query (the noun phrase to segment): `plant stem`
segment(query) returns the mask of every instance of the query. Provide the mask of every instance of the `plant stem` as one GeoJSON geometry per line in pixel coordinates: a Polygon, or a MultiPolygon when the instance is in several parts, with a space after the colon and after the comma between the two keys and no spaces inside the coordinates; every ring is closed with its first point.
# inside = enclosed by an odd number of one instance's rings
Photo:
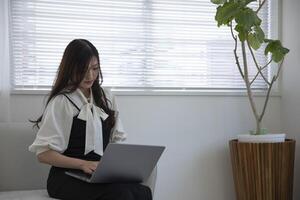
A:
{"type": "Polygon", "coordinates": [[[239,60],[237,53],[237,36],[234,35],[233,30],[232,23],[231,21],[230,26],[231,34],[235,42],[235,46],[234,50],[233,50],[237,66],[240,73],[243,79],[244,79],[244,75],[240,65],[239,60]]]}
{"type": "Polygon", "coordinates": [[[277,79],[279,75],[280,71],[282,67],[283,59],[282,61],[277,72],[277,75],[276,76],[274,75],[269,86],[266,97],[264,105],[263,110],[259,118],[259,122],[260,124],[262,120],[265,113],[266,109],[268,103],[271,90],[274,83],[277,79]]]}
{"type": "Polygon", "coordinates": [[[249,79],[248,69],[247,58],[246,54],[245,41],[241,41],[241,45],[243,61],[244,69],[244,79],[246,86],[248,96],[253,113],[255,117],[256,123],[256,133],[254,134],[259,134],[259,133],[261,129],[261,121],[259,115],[257,113],[256,106],[253,97],[253,95],[249,79]]]}
{"type": "MultiPolygon", "coordinates": [[[[261,67],[260,66],[260,71],[264,70],[265,68],[269,66],[269,65],[272,61],[272,58],[265,66],[261,67]]],[[[256,80],[257,76],[261,73],[258,71],[255,76],[250,83],[251,86],[252,84],[255,80],[256,80]]]]}
{"type": "Polygon", "coordinates": [[[270,93],[274,82],[275,82],[276,78],[277,77],[273,76],[270,86],[269,86],[265,101],[264,105],[263,110],[259,118],[259,121],[262,121],[263,117],[264,116],[267,105],[267,104],[269,100],[270,93]]]}
{"type": "MultiPolygon", "coordinates": [[[[268,80],[264,75],[262,72],[262,70],[259,66],[256,59],[253,51],[250,45],[248,39],[247,41],[247,45],[251,54],[256,67],[258,71],[258,72],[267,84],[270,86],[270,84],[268,80]]],[[[255,79],[254,78],[253,81],[250,83],[254,82],[255,79]]],[[[254,77],[256,78],[258,76],[254,77]]]]}
{"type": "Polygon", "coordinates": [[[279,76],[282,66],[284,59],[285,58],[283,58],[278,69],[276,76],[274,81],[276,81],[279,76]]]}
{"type": "Polygon", "coordinates": [[[267,0],[263,0],[261,3],[261,0],[259,2],[259,6],[257,10],[256,9],[256,13],[258,13],[266,1],[267,0]]]}

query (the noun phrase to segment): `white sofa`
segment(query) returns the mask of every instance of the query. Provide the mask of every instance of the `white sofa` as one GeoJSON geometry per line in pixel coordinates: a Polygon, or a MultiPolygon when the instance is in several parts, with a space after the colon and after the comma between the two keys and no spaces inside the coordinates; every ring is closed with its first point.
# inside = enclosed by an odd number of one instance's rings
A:
{"type": "MultiPolygon", "coordinates": [[[[32,142],[35,136],[35,133],[32,129],[30,124],[17,123],[11,124],[0,124],[0,200],[45,200],[54,199],[49,197],[45,189],[49,166],[39,163],[34,154],[28,151],[28,147],[32,142]]],[[[157,170],[155,169],[146,184],[154,191],[156,179],[157,170]]]]}

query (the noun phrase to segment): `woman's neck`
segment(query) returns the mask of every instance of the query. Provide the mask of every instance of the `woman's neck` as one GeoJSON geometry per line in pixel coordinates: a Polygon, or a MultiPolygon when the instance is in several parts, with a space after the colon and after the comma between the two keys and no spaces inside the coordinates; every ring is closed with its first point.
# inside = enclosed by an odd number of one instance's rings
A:
{"type": "Polygon", "coordinates": [[[90,92],[91,94],[90,89],[79,88],[85,97],[88,99],[90,98],[90,92]]]}

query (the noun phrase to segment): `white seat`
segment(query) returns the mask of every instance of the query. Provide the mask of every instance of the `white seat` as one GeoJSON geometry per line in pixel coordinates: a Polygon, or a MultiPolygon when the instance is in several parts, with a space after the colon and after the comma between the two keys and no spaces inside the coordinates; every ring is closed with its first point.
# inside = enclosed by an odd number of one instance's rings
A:
{"type": "MultiPolygon", "coordinates": [[[[55,198],[50,198],[48,195],[47,191],[44,189],[40,189],[42,190],[26,190],[8,191],[0,192],[0,200],[52,200],[55,198]]],[[[157,174],[157,168],[155,168],[152,174],[146,183],[143,183],[151,188],[152,192],[154,192],[156,176],[157,174]]]]}
{"type": "Polygon", "coordinates": [[[53,200],[53,198],[50,198],[48,195],[47,191],[44,189],[40,190],[32,190],[14,191],[10,191],[0,192],[0,199],[3,200],[53,200]]]}

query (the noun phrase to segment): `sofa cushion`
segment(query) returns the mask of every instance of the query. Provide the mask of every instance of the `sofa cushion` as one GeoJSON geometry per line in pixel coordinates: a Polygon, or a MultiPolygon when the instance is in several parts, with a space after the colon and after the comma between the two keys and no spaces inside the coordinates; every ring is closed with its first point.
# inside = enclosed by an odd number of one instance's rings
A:
{"type": "Polygon", "coordinates": [[[0,187],[0,191],[27,190],[46,189],[46,182],[49,170],[49,166],[42,164],[38,162],[36,156],[32,153],[28,151],[28,147],[33,141],[36,134],[34,130],[32,129],[32,125],[28,123],[19,123],[1,124],[0,122],[0,187]]]}
{"type": "Polygon", "coordinates": [[[53,198],[50,198],[46,190],[24,190],[22,191],[14,191],[0,192],[0,199],[3,200],[53,200],[53,198]]]}

